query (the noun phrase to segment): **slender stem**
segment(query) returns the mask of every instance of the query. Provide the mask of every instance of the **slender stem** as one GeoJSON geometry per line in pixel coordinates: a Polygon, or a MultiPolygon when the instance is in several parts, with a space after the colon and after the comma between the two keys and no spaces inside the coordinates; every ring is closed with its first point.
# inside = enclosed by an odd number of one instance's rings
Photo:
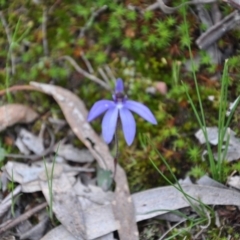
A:
{"type": "Polygon", "coordinates": [[[117,166],[119,155],[119,147],[118,134],[119,124],[119,120],[117,123],[117,126],[115,134],[115,144],[116,148],[114,160],[114,168],[113,179],[115,178],[117,166]]]}

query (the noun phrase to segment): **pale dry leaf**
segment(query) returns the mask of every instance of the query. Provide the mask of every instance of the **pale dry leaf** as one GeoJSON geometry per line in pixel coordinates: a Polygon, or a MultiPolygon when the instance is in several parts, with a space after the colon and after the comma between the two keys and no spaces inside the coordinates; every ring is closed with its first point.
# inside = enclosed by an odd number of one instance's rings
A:
{"type": "MultiPolygon", "coordinates": [[[[199,186],[201,185],[190,184],[192,185],[182,185],[184,192],[197,200],[197,201],[192,201],[194,200],[187,201],[183,194],[173,186],[169,186],[152,189],[137,193],[132,195],[133,202],[136,210],[136,217],[137,221],[146,220],[170,212],[192,206],[192,204],[199,204],[198,200],[207,205],[233,205],[240,206],[240,193],[230,189],[224,189],[217,187],[199,186]]],[[[92,203],[91,206],[84,208],[82,213],[84,216],[87,235],[90,240],[105,235],[114,231],[118,228],[118,226],[114,219],[113,211],[110,203],[102,205],[100,204],[92,203]]],[[[48,192],[47,185],[44,191],[48,192]]]]}
{"type": "Polygon", "coordinates": [[[6,104],[8,105],[1,106],[0,109],[0,131],[2,131],[8,127],[9,127],[17,123],[29,123],[35,120],[38,116],[38,114],[33,110],[29,107],[21,104],[6,104]]]}
{"type": "MultiPolygon", "coordinates": [[[[83,239],[77,238],[76,238],[69,232],[66,229],[63,225],[58,225],[60,226],[56,227],[49,232],[43,237],[39,240],[81,240],[83,239]]],[[[113,233],[109,233],[109,234],[103,236],[99,238],[91,239],[94,240],[115,240],[113,236],[113,233]]]]}
{"type": "Polygon", "coordinates": [[[0,179],[2,192],[5,192],[7,189],[8,183],[9,181],[7,177],[7,173],[5,171],[1,171],[3,172],[0,172],[0,179]]]}
{"type": "MultiPolygon", "coordinates": [[[[219,135],[218,127],[206,127],[207,139],[207,141],[213,145],[217,145],[218,143],[218,133],[219,135]]],[[[201,144],[207,143],[203,132],[202,129],[199,129],[195,134],[195,136],[201,144]]],[[[230,141],[231,143],[231,139],[235,138],[235,134],[237,134],[229,128],[228,128],[225,135],[224,140],[226,141],[230,135],[230,141]]]]}
{"type": "Polygon", "coordinates": [[[76,238],[67,230],[66,229],[63,225],[60,225],[58,226],[53,229],[40,239],[41,240],[84,240],[81,238],[76,238]]]}
{"type": "Polygon", "coordinates": [[[28,193],[42,190],[39,184],[39,178],[47,180],[50,175],[54,178],[59,177],[62,172],[66,173],[69,179],[76,175],[80,172],[94,172],[93,168],[76,167],[72,167],[65,163],[54,163],[50,163],[46,161],[46,166],[43,161],[36,162],[30,165],[25,163],[10,161],[3,167],[5,173],[7,177],[10,181],[18,182],[22,187],[22,192],[28,192],[28,193]],[[52,176],[52,168],[54,171],[52,176]],[[48,176],[46,175],[46,171],[48,172],[48,176]]]}
{"type": "Polygon", "coordinates": [[[23,163],[11,161],[8,161],[4,168],[7,174],[9,180],[20,183],[21,184],[32,181],[36,180],[38,178],[38,174],[44,171],[44,166],[41,164],[30,165],[23,163]]]}
{"type": "MultiPolygon", "coordinates": [[[[238,139],[235,135],[237,134],[229,128],[228,128],[224,137],[224,144],[226,144],[222,146],[222,150],[223,150],[227,147],[226,155],[224,161],[225,159],[229,162],[236,160],[240,158],[240,149],[239,147],[240,143],[240,139],[238,139]],[[228,146],[226,143],[228,140],[228,146]]],[[[206,131],[208,137],[207,141],[211,144],[213,145],[217,145],[219,140],[218,137],[218,128],[216,127],[208,127],[207,126],[206,131]]],[[[195,137],[198,139],[201,144],[206,143],[206,140],[203,133],[202,128],[195,133],[195,137]]],[[[214,156],[215,159],[218,160],[218,154],[215,153],[214,156]]]]}
{"type": "MultiPolygon", "coordinates": [[[[170,211],[179,209],[191,206],[189,201],[185,199],[182,193],[172,186],[166,186],[168,187],[163,187],[149,190],[134,194],[133,193],[133,198],[137,214],[137,220],[139,221],[151,218],[156,216],[170,211]],[[159,212],[156,211],[159,210],[159,212]]],[[[222,189],[217,187],[213,187],[203,186],[191,184],[192,185],[181,185],[185,193],[207,205],[240,205],[240,193],[229,189],[222,189]]],[[[196,201],[192,202],[193,203],[197,203],[196,201]]]]}
{"type": "Polygon", "coordinates": [[[32,193],[36,192],[41,191],[41,188],[38,180],[33,181],[24,183],[21,184],[22,190],[22,192],[27,193],[32,193]]]}
{"type": "Polygon", "coordinates": [[[30,155],[30,151],[27,147],[23,142],[21,138],[18,136],[15,142],[15,144],[20,152],[25,155],[30,155]]]}
{"type": "Polygon", "coordinates": [[[227,178],[227,184],[232,187],[239,189],[240,189],[240,176],[231,176],[227,178]]]}
{"type": "Polygon", "coordinates": [[[22,128],[19,133],[19,138],[20,136],[21,140],[27,148],[36,154],[39,155],[44,152],[45,148],[44,149],[43,139],[42,137],[34,135],[34,134],[23,128],[22,128]]]}
{"type": "MultiPolygon", "coordinates": [[[[76,135],[86,146],[97,161],[101,168],[110,170],[114,173],[114,160],[109,151],[108,147],[93,130],[89,123],[86,121],[88,112],[85,107],[83,102],[78,97],[68,90],[56,86],[34,82],[30,84],[40,91],[53,96],[61,108],[67,121],[76,135]]],[[[125,239],[138,240],[138,231],[135,218],[135,212],[132,200],[130,194],[126,175],[123,169],[117,164],[115,179],[116,186],[114,194],[115,198],[112,205],[113,213],[115,217],[115,220],[113,219],[115,230],[117,229],[121,239],[125,239]]],[[[104,230],[112,228],[110,224],[110,228],[106,226],[104,230]]],[[[102,212],[103,216],[104,212],[102,212]]]]}
{"type": "MultiPolygon", "coordinates": [[[[8,161],[4,168],[5,171],[9,180],[23,184],[38,180],[39,176],[40,177],[47,179],[46,174],[45,166],[44,162],[38,162],[30,165],[28,164],[17,162],[12,161],[8,161]]],[[[54,166],[53,177],[58,177],[61,173],[63,171],[63,167],[62,164],[59,164],[55,163],[54,166]]],[[[52,163],[46,163],[46,167],[48,171],[48,175],[51,176],[53,165],[52,163]]]]}
{"type": "MultiPolygon", "coordinates": [[[[53,198],[52,207],[55,214],[57,218],[62,224],[72,235],[78,239],[87,239],[86,235],[86,231],[85,220],[82,207],[74,190],[69,180],[63,172],[58,178],[52,178],[52,190],[53,198]]],[[[41,179],[40,183],[43,194],[50,205],[50,195],[48,183],[47,179],[41,179]]]]}
{"type": "Polygon", "coordinates": [[[41,239],[41,238],[44,234],[45,233],[47,228],[49,224],[49,217],[47,216],[43,219],[37,224],[31,228],[27,231],[21,233],[20,236],[20,240],[28,239],[29,240],[37,240],[41,239]]]}
{"type": "Polygon", "coordinates": [[[110,191],[106,192],[102,190],[102,188],[92,185],[90,185],[86,186],[82,184],[80,180],[78,180],[74,185],[73,187],[77,195],[85,198],[89,200],[94,203],[101,204],[101,205],[106,204],[112,201],[114,196],[113,197],[113,192],[110,191]]]}
{"type": "Polygon", "coordinates": [[[55,153],[60,156],[66,158],[64,159],[80,163],[93,162],[94,159],[89,150],[79,149],[70,144],[65,144],[59,143],[61,144],[56,144],[54,148],[55,153]]]}
{"type": "Polygon", "coordinates": [[[240,96],[238,96],[233,103],[230,103],[228,111],[226,112],[226,116],[229,116],[233,110],[236,106],[237,102],[238,104],[239,98],[240,96]]]}
{"type": "Polygon", "coordinates": [[[2,236],[1,240],[16,240],[15,236],[11,235],[3,237],[2,236]]]}
{"type": "Polygon", "coordinates": [[[226,189],[227,187],[223,184],[220,183],[206,175],[202,176],[198,181],[197,179],[197,184],[200,185],[210,186],[213,187],[224,188],[226,189]]]}

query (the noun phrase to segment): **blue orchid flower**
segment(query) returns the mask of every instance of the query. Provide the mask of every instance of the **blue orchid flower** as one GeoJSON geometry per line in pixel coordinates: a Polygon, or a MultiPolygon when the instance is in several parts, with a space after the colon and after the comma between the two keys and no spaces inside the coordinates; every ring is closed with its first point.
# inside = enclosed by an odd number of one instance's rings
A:
{"type": "Polygon", "coordinates": [[[149,122],[153,124],[158,124],[154,116],[148,107],[147,107],[141,103],[127,99],[127,96],[124,95],[124,85],[122,79],[118,78],[116,82],[115,91],[113,95],[113,101],[107,100],[101,100],[96,102],[91,109],[88,116],[88,121],[90,122],[105,112],[106,112],[103,118],[102,123],[102,134],[103,138],[106,143],[110,143],[112,140],[115,133],[119,116],[121,121],[123,131],[125,139],[128,145],[131,145],[134,139],[136,132],[136,124],[135,120],[131,111],[137,114],[149,122]]]}

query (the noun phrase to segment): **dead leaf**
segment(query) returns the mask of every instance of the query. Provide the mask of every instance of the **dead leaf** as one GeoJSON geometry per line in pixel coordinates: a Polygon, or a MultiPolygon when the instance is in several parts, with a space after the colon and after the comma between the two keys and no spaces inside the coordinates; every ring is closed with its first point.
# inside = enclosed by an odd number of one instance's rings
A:
{"type": "MultiPolygon", "coordinates": [[[[240,193],[236,191],[228,189],[224,189],[216,187],[201,186],[199,185],[192,184],[190,185],[182,185],[184,192],[197,200],[188,201],[181,192],[177,190],[174,186],[171,186],[156,188],[133,194],[132,197],[136,211],[136,220],[140,221],[152,218],[176,210],[192,206],[192,204],[199,204],[198,201],[200,201],[204,204],[209,205],[231,205],[240,206],[240,193]]],[[[84,208],[81,212],[84,216],[85,223],[88,239],[94,239],[112,232],[118,228],[118,226],[114,219],[112,207],[110,203],[102,205],[92,202],[91,206],[84,208]]],[[[45,188],[44,193],[49,192],[46,185],[45,188]]],[[[61,188],[60,184],[59,188],[61,188]]]]}
{"type": "Polygon", "coordinates": [[[21,140],[27,148],[36,154],[39,155],[44,152],[43,138],[41,136],[37,136],[27,130],[23,128],[22,128],[19,133],[19,138],[20,136],[21,140]]]}
{"type": "Polygon", "coordinates": [[[21,104],[6,104],[8,105],[1,106],[0,109],[0,131],[2,131],[8,127],[9,127],[17,123],[29,123],[35,120],[38,116],[38,114],[29,107],[21,104]]]}
{"type": "Polygon", "coordinates": [[[228,185],[237,189],[240,189],[240,176],[230,176],[229,178],[228,176],[227,183],[228,185]]]}
{"type": "MultiPolygon", "coordinates": [[[[133,198],[137,214],[137,221],[148,219],[167,212],[173,210],[175,210],[190,206],[190,202],[186,201],[182,193],[172,186],[157,188],[145,191],[139,193],[133,194],[133,198]],[[156,212],[158,208],[159,212],[156,212]]],[[[240,205],[240,193],[229,189],[225,189],[214,187],[203,186],[191,184],[192,185],[181,185],[185,193],[207,205],[240,205]]]]}
{"type": "MultiPolygon", "coordinates": [[[[22,188],[22,192],[34,192],[42,190],[39,184],[39,177],[47,179],[46,172],[47,168],[48,174],[48,176],[51,176],[53,167],[53,164],[46,161],[46,169],[45,170],[45,163],[42,161],[36,162],[31,164],[31,165],[24,163],[12,161],[8,161],[6,165],[1,169],[5,170],[3,172],[7,177],[10,181],[18,182],[17,183],[21,184],[22,188]]],[[[54,165],[53,178],[58,177],[63,172],[65,172],[69,178],[70,179],[74,176],[78,174],[80,172],[93,172],[96,170],[92,168],[76,167],[72,167],[65,163],[55,163],[54,165]]]]}
{"type": "MultiPolygon", "coordinates": [[[[52,204],[53,210],[55,214],[58,219],[71,234],[78,239],[86,239],[86,225],[85,219],[83,213],[83,209],[80,201],[78,201],[78,198],[70,182],[65,174],[61,174],[58,178],[54,178],[52,181],[52,188],[53,200],[52,204]]],[[[50,204],[50,196],[48,182],[46,178],[41,178],[40,184],[43,193],[48,203],[50,204]]]]}
{"type": "Polygon", "coordinates": [[[21,138],[18,136],[15,142],[15,144],[21,153],[25,155],[30,155],[30,151],[27,147],[23,142],[21,138]]]}
{"type": "MultiPolygon", "coordinates": [[[[240,143],[240,139],[238,139],[235,135],[237,134],[229,128],[228,128],[224,137],[224,144],[226,144],[226,141],[229,140],[228,146],[224,145],[222,146],[222,150],[224,150],[227,146],[227,149],[225,159],[229,162],[236,160],[240,158],[240,149],[239,147],[240,143]]],[[[206,130],[207,136],[207,140],[210,144],[215,145],[217,145],[219,140],[218,139],[218,128],[216,127],[207,127],[206,130]]],[[[206,143],[206,140],[203,133],[202,128],[195,133],[195,136],[199,141],[202,144],[206,143]]],[[[214,154],[214,158],[217,160],[218,159],[218,155],[216,154],[214,154]]],[[[204,156],[206,152],[207,151],[204,151],[204,156]]]]}
{"type": "MultiPolygon", "coordinates": [[[[42,238],[39,240],[81,240],[81,239],[73,237],[70,232],[69,233],[63,225],[61,225],[53,229],[49,232],[42,238]]],[[[110,233],[106,235],[99,238],[92,239],[95,240],[114,240],[113,233],[110,233]]]]}
{"type": "Polygon", "coordinates": [[[202,176],[198,181],[197,179],[197,183],[198,185],[202,185],[214,187],[223,188],[227,189],[227,187],[223,184],[222,184],[219,182],[213,179],[206,175],[202,176]]]}
{"type": "Polygon", "coordinates": [[[43,236],[46,231],[47,228],[49,224],[49,217],[47,216],[46,215],[44,219],[43,219],[37,224],[31,228],[27,231],[23,232],[20,234],[19,233],[20,237],[21,240],[25,239],[32,240],[38,240],[43,236]]]}
{"type": "MultiPolygon", "coordinates": [[[[78,97],[68,90],[56,86],[34,82],[30,84],[40,91],[53,96],[61,108],[67,121],[76,135],[88,148],[93,156],[97,161],[101,168],[114,171],[114,161],[109,151],[108,147],[93,130],[88,122],[86,121],[88,113],[82,101],[78,97]]],[[[135,212],[132,200],[130,194],[126,175],[123,169],[117,164],[115,179],[116,186],[115,191],[115,197],[111,207],[113,209],[115,220],[112,217],[112,221],[114,224],[114,229],[117,229],[121,239],[125,239],[138,240],[138,231],[135,218],[135,212]]],[[[105,230],[110,228],[106,226],[105,230]]],[[[107,222],[103,218],[102,221],[107,222]]],[[[105,216],[104,212],[101,213],[105,216]]]]}
{"type": "Polygon", "coordinates": [[[77,181],[73,186],[73,188],[78,196],[88,199],[91,202],[103,205],[104,204],[106,204],[112,201],[114,196],[113,197],[113,192],[108,191],[108,192],[102,190],[102,188],[92,185],[90,185],[86,186],[81,183],[81,181],[77,181]]]}
{"type": "Polygon", "coordinates": [[[56,144],[54,150],[57,155],[62,157],[68,160],[80,163],[93,162],[94,159],[89,150],[81,150],[77,148],[70,144],[65,144],[59,143],[61,144],[56,144]]]}

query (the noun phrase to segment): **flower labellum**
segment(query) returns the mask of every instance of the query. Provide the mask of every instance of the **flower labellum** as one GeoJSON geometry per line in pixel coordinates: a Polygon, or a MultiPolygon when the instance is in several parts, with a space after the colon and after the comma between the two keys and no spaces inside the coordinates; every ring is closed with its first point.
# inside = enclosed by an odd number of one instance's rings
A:
{"type": "Polygon", "coordinates": [[[134,101],[126,99],[128,98],[124,94],[124,85],[122,79],[117,79],[115,89],[113,96],[113,101],[109,100],[101,100],[96,102],[91,109],[88,116],[88,121],[90,122],[105,112],[106,112],[103,118],[102,123],[102,133],[104,141],[109,144],[112,140],[116,130],[118,120],[120,116],[120,118],[125,139],[128,145],[131,145],[134,139],[136,132],[136,123],[133,116],[132,112],[137,114],[147,121],[153,124],[158,124],[154,116],[148,107],[147,107],[141,103],[134,101]]]}

